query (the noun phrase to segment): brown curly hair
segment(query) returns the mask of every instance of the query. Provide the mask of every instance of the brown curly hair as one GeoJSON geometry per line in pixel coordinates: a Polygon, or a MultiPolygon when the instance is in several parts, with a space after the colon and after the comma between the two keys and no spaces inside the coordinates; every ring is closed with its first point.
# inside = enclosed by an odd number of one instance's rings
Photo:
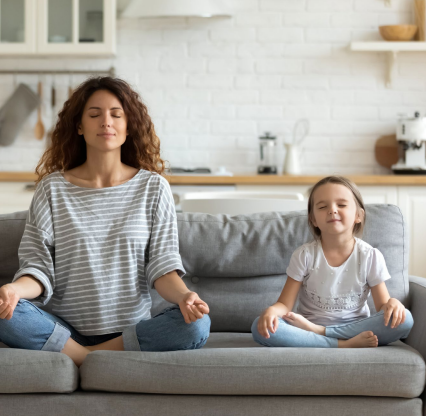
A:
{"type": "Polygon", "coordinates": [[[138,93],[133,90],[128,83],[118,78],[106,77],[94,77],[87,80],[78,86],[70,97],[65,103],[58,115],[58,120],[51,137],[51,144],[46,150],[34,171],[38,175],[37,184],[47,175],[56,171],[63,172],[79,166],[85,162],[87,157],[86,148],[86,143],[83,136],[78,134],[77,127],[81,121],[84,108],[90,96],[98,90],[107,90],[114,94],[120,101],[127,118],[128,137],[121,147],[121,162],[134,168],[143,169],[161,174],[165,169],[165,163],[160,157],[160,141],[157,136],[150,116],[138,93]]]}

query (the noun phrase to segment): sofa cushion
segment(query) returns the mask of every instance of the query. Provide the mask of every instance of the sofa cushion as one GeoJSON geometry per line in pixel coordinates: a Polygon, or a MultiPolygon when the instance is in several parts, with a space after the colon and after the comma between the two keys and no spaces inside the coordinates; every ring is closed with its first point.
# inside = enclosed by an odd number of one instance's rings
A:
{"type": "Polygon", "coordinates": [[[76,390],[78,386],[79,376],[78,369],[71,359],[64,354],[50,352],[19,349],[13,349],[5,348],[0,350],[0,393],[70,393],[76,390]]]}
{"type": "Polygon", "coordinates": [[[227,334],[213,333],[206,346],[199,350],[168,352],[135,352],[97,351],[89,354],[80,369],[82,389],[118,392],[177,394],[246,395],[326,395],[379,396],[413,398],[419,396],[423,390],[425,382],[425,362],[418,352],[401,342],[397,342],[389,346],[370,349],[329,349],[267,348],[254,345],[250,334],[227,334]]]}

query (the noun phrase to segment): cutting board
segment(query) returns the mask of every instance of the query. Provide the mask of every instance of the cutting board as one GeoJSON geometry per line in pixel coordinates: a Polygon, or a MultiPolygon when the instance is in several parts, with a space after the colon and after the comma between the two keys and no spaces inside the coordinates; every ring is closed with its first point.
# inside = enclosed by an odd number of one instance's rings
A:
{"type": "Polygon", "coordinates": [[[399,158],[399,145],[396,139],[396,135],[390,135],[386,136],[383,136],[378,139],[375,144],[375,156],[376,160],[380,165],[390,169],[392,165],[397,163],[399,158]]]}

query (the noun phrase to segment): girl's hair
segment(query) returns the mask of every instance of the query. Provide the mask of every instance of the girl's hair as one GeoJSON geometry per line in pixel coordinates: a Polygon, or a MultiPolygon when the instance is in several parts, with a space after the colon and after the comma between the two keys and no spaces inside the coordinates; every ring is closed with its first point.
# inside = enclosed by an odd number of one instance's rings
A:
{"type": "Polygon", "coordinates": [[[143,169],[161,174],[165,169],[165,163],[160,157],[160,142],[155,132],[153,124],[147,110],[140,97],[126,82],[118,78],[104,77],[94,77],[87,80],[77,87],[71,96],[65,103],[58,115],[58,120],[52,134],[50,145],[43,155],[38,164],[35,171],[38,176],[36,184],[40,182],[46,175],[56,171],[65,171],[79,166],[85,162],[87,157],[85,140],[83,136],[78,134],[77,129],[81,121],[84,108],[90,96],[97,91],[102,90],[108,91],[115,95],[121,103],[127,119],[128,136],[121,147],[121,162],[138,169],[143,169]]]}
{"type": "Polygon", "coordinates": [[[340,176],[329,176],[324,178],[317,183],[311,188],[309,197],[308,202],[308,224],[311,231],[315,239],[319,239],[321,235],[321,230],[313,224],[313,220],[314,194],[317,189],[323,185],[328,184],[328,183],[342,185],[348,188],[352,192],[357,208],[359,215],[362,208],[363,214],[361,217],[361,222],[354,225],[353,232],[354,235],[361,235],[365,222],[366,217],[364,204],[363,199],[359,190],[355,184],[347,178],[340,176]]]}

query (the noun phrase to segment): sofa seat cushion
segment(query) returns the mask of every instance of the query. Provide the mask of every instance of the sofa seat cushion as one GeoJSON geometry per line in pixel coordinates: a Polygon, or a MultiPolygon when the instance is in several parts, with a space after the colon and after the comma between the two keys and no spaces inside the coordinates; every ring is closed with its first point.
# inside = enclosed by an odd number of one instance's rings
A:
{"type": "Polygon", "coordinates": [[[78,369],[72,360],[64,354],[51,352],[6,348],[0,349],[0,393],[70,393],[76,390],[78,386],[79,376],[78,369]]]}
{"type": "Polygon", "coordinates": [[[425,382],[425,362],[417,351],[400,341],[389,346],[370,349],[321,349],[273,348],[261,347],[254,343],[250,334],[212,333],[207,344],[202,349],[170,352],[135,352],[97,351],[89,354],[80,368],[81,386],[83,390],[138,393],[234,395],[354,395],[414,398],[419,396],[423,390],[425,382]]]}

